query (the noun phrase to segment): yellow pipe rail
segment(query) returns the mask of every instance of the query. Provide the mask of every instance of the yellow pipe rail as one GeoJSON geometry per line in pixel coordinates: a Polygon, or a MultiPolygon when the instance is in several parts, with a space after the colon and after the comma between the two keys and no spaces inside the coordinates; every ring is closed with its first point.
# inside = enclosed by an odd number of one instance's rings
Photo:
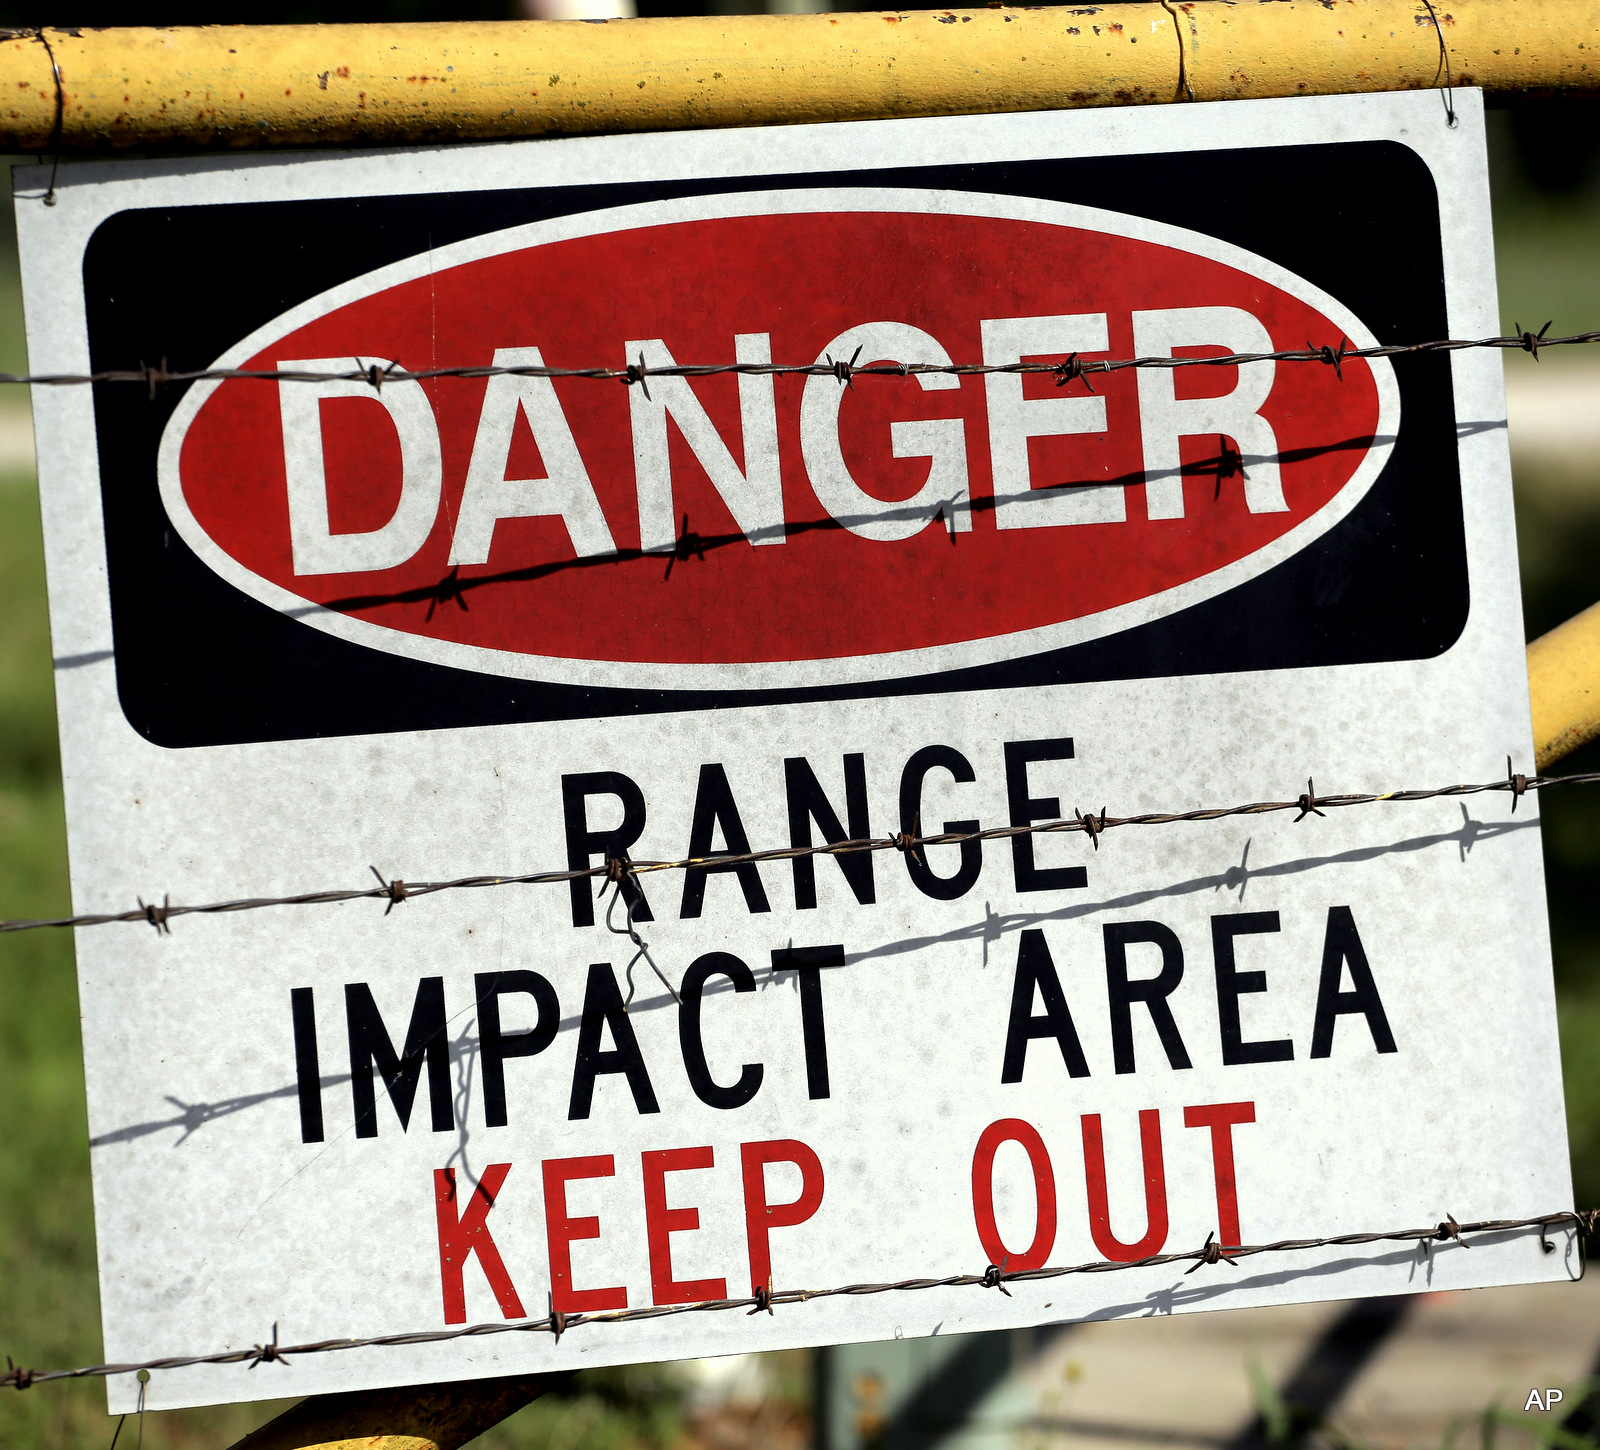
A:
{"type": "Polygon", "coordinates": [[[1541,771],[1600,735],[1600,604],[1596,604],[1528,645],[1528,664],[1537,770],[1541,771]]]}
{"type": "Polygon", "coordinates": [[[1442,81],[1441,35],[1454,83],[1517,94],[1600,91],[1600,0],[1433,0],[1438,26],[1421,0],[1299,0],[1245,4],[1167,0],[1110,6],[557,22],[288,26],[5,32],[0,51],[0,146],[11,150],[406,143],[933,115],[1429,88],[1442,81]]]}

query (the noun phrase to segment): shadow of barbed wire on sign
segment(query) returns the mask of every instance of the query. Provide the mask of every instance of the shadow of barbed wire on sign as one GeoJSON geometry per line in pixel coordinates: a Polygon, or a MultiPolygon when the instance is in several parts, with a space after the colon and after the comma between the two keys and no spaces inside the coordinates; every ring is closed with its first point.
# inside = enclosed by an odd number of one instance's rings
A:
{"type": "MultiPolygon", "coordinates": [[[[1463,803],[1461,828],[1254,867],[1246,865],[1255,838],[1246,840],[1240,862],[1216,873],[1092,902],[1080,902],[1040,911],[995,913],[986,901],[981,918],[969,925],[847,952],[843,964],[819,964],[819,970],[832,973],[928,949],[977,942],[982,948],[982,967],[988,968],[990,947],[1029,928],[1127,910],[1155,901],[1206,892],[1238,891],[1241,901],[1250,881],[1301,875],[1328,867],[1359,864],[1447,845],[1456,846],[1462,864],[1477,845],[1539,826],[1533,817],[1486,823],[1470,817],[1463,803]]],[[[134,1123],[91,1138],[91,1148],[111,1147],[171,1129],[180,1132],[175,1148],[209,1124],[281,1100],[295,1100],[300,1090],[297,1082],[214,1101],[187,1102],[175,1094],[165,1098],[178,1111],[168,1116],[134,1123]]],[[[450,1042],[450,1058],[455,1074],[454,1098],[459,1144],[447,1166],[466,1161],[468,1110],[473,1100],[474,1069],[482,1046],[469,1021],[450,1042]]],[[[771,963],[752,969],[759,992],[777,987],[798,994],[798,976],[771,963]]],[[[677,1000],[663,992],[638,998],[627,1009],[630,1015],[676,1009],[677,1000]]],[[[714,977],[702,988],[705,998],[736,994],[737,988],[726,978],[714,977]]],[[[335,1089],[353,1081],[349,1073],[319,1076],[321,1090],[335,1089]]],[[[581,1027],[581,1016],[565,1015],[556,1022],[557,1034],[571,1034],[581,1027]]],[[[452,1022],[481,1006],[481,997],[454,1014],[452,1022]]]]}

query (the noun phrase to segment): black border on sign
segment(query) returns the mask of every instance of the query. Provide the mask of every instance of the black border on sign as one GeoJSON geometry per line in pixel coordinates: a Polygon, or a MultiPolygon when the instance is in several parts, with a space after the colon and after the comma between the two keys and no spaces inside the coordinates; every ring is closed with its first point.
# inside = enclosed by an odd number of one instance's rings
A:
{"type": "MultiPolygon", "coordinates": [[[[1391,460],[1367,495],[1344,520],[1291,558],[1229,592],[1168,616],[1103,638],[1010,661],[892,681],[803,689],[720,691],[597,688],[523,681],[413,660],[337,638],[274,611],[212,573],[176,535],[160,500],[156,463],[161,434],[185,389],[166,387],[152,403],[139,387],[94,388],[118,695],[128,723],[149,741],[170,748],[1062,684],[1434,658],[1458,640],[1469,613],[1469,589],[1449,356],[1395,358],[1402,420],[1391,460]]],[[[1345,303],[1383,344],[1447,336],[1437,190],[1427,163],[1400,142],[1366,141],[1197,152],[339,199],[128,209],[103,221],[86,248],[83,269],[91,360],[96,370],[160,363],[175,369],[200,369],[293,305],[382,266],[476,235],[565,215],[673,197],[836,186],[933,188],[1035,197],[1136,215],[1208,234],[1275,262],[1345,303]]]]}

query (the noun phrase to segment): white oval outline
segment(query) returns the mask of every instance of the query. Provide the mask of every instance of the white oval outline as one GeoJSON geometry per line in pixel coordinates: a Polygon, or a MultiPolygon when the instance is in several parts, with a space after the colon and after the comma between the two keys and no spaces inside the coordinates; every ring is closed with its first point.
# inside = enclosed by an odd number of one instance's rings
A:
{"type": "MultiPolygon", "coordinates": [[[[1347,483],[1318,511],[1253,553],[1198,578],[1094,614],[1024,630],[914,649],[822,659],[717,663],[634,662],[539,655],[435,639],[359,619],[305,599],[251,571],[216,544],[194,519],[182,491],[179,463],[187,428],[221,381],[200,382],[189,389],[169,420],[157,455],[161,499],[178,534],[208,567],[246,594],[299,621],[359,645],[448,667],[550,683],[627,688],[744,690],[849,685],[939,673],[1024,657],[1113,634],[1174,613],[1234,588],[1297,553],[1348,515],[1375,482],[1392,451],[1399,415],[1399,391],[1388,359],[1370,359],[1380,409],[1372,444],[1347,483]]],[[[1036,198],[910,188],[802,188],[762,192],[702,195],[585,212],[488,233],[379,268],[308,299],[251,333],[210,365],[218,369],[240,367],[272,342],[335,310],[405,282],[493,256],[565,240],[682,222],[758,216],[875,212],[971,216],[1070,227],[1162,245],[1215,260],[1311,305],[1357,347],[1377,346],[1374,336],[1344,304],[1284,268],[1220,239],[1144,218],[1036,198]]]]}

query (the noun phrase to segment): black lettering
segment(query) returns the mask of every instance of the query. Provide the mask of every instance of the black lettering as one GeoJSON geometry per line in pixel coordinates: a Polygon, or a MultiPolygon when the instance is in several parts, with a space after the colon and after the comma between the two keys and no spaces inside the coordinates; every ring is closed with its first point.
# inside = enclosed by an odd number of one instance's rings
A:
{"type": "MultiPolygon", "coordinates": [[[[645,800],[639,786],[627,776],[615,770],[566,775],[561,778],[569,871],[584,871],[608,859],[629,860],[628,850],[638,841],[646,822],[645,800]],[[586,802],[589,795],[615,795],[623,805],[623,822],[612,831],[593,831],[588,828],[586,802]]],[[[605,887],[603,878],[578,878],[569,882],[574,927],[594,926],[595,884],[605,887]]],[[[621,882],[625,902],[633,907],[635,920],[654,920],[635,877],[629,874],[621,882]]]]}
{"type": "Polygon", "coordinates": [[[1275,933],[1280,930],[1280,914],[1274,911],[1212,917],[1211,925],[1222,1053],[1224,1065],[1242,1065],[1293,1060],[1293,1047],[1290,1039],[1243,1042],[1239,1001],[1241,994],[1267,992],[1266,974],[1262,971],[1242,972],[1236,970],[1234,940],[1241,935],[1275,933]]]}
{"type": "Polygon", "coordinates": [[[625,1075],[639,1114],[659,1113],[659,1107],[611,965],[603,963],[590,965],[580,1024],[568,1120],[587,1119],[590,1114],[596,1078],[600,1075],[620,1073],[625,1075]],[[615,1047],[605,1052],[600,1048],[602,1028],[609,1026],[615,1047]]]}
{"type": "Polygon", "coordinates": [[[534,1056],[546,1049],[555,1039],[561,1018],[556,990],[546,978],[530,970],[517,970],[477,974],[475,978],[486,1127],[503,1127],[508,1124],[504,1066],[506,1058],[534,1056]],[[538,1010],[536,1025],[529,1030],[508,1034],[502,1032],[499,997],[513,993],[526,993],[533,998],[538,1010]]]}
{"type": "MultiPolygon", "coordinates": [[[[1075,758],[1072,738],[1059,739],[1004,743],[1008,803],[1011,827],[1024,827],[1040,820],[1060,819],[1062,815],[1059,797],[1030,798],[1027,768],[1032,763],[1075,758]]],[[[1039,868],[1035,865],[1033,835],[1020,834],[1011,838],[1015,887],[1018,892],[1035,892],[1086,887],[1087,873],[1083,866],[1039,868]]]]}
{"type": "Polygon", "coordinates": [[[356,1137],[376,1137],[378,1133],[372,1065],[377,1065],[403,1130],[407,1130],[423,1064],[426,1057],[432,1131],[450,1131],[454,1126],[449,1073],[449,1052],[442,976],[420,979],[402,1054],[397,1055],[367,983],[346,984],[345,997],[356,1137]]]}
{"type": "MultiPolygon", "coordinates": [[[[701,767],[691,827],[687,856],[697,859],[744,855],[751,850],[722,764],[706,764],[701,767]],[[727,849],[713,850],[711,844],[713,835],[720,827],[727,849]]],[[[766,913],[771,909],[756,865],[748,862],[740,864],[714,864],[686,870],[680,918],[698,918],[702,912],[707,875],[716,872],[735,871],[750,913],[766,913]]]]}
{"type": "Polygon", "coordinates": [[[1036,1038],[1055,1037],[1070,1077],[1088,1077],[1089,1071],[1044,934],[1039,928],[1022,931],[1002,1068],[1002,1083],[1022,1082],[1028,1042],[1036,1038]],[[1031,1015],[1036,985],[1046,1011],[1040,1016],[1031,1015]]]}
{"type": "Polygon", "coordinates": [[[291,988],[291,1012],[293,1028],[302,1141],[307,1143],[324,1142],[324,1131],[317,1032],[315,1019],[313,988],[291,988]]]}
{"type": "MultiPolygon", "coordinates": [[[[788,758],[784,763],[789,827],[792,848],[812,847],[811,824],[813,818],[829,846],[847,839],[858,840],[871,836],[863,754],[857,753],[843,756],[846,811],[849,824],[848,836],[808,761],[804,757],[788,758]]],[[[874,853],[862,851],[833,856],[859,904],[875,903],[874,853]]],[[[814,856],[800,856],[792,859],[796,909],[814,909],[817,905],[814,856]]]]}
{"type": "Polygon", "coordinates": [[[1167,1000],[1181,982],[1184,970],[1183,951],[1175,932],[1161,923],[1149,921],[1104,924],[1103,933],[1114,1065],[1116,1074],[1135,1072],[1135,1052],[1132,1025],[1132,1004],[1142,1002],[1146,1007],[1172,1069],[1190,1069],[1192,1065],[1167,1000]],[[1126,947],[1134,943],[1154,944],[1162,954],[1161,971],[1153,978],[1129,979],[1126,947]]]}
{"type": "Polygon", "coordinates": [[[1330,1057],[1336,1016],[1359,1013],[1365,1017],[1378,1054],[1397,1052],[1397,1047],[1349,906],[1334,906],[1329,911],[1310,1054],[1313,1059],[1330,1057]],[[1343,965],[1348,964],[1354,990],[1340,992],[1343,965]]]}
{"type": "Polygon", "coordinates": [[[772,968],[774,972],[792,970],[797,971],[809,1099],[813,1101],[830,1097],[830,1085],[820,969],[845,966],[844,946],[836,945],[800,948],[790,947],[772,952],[772,968]]]}
{"type": "Polygon", "coordinates": [[[701,1012],[704,988],[708,979],[718,975],[727,977],[736,993],[752,993],[757,989],[753,974],[743,961],[729,953],[711,952],[700,956],[688,969],[680,989],[679,1032],[681,1050],[691,1087],[700,1100],[713,1108],[729,1110],[742,1107],[752,1099],[762,1084],[765,1068],[759,1063],[743,1065],[737,1082],[728,1087],[720,1086],[713,1078],[705,1054],[701,1025],[701,1012]]]}
{"type": "MultiPolygon", "coordinates": [[[[931,745],[916,751],[907,762],[900,780],[899,809],[901,833],[915,835],[976,833],[980,828],[978,820],[946,821],[938,833],[928,829],[920,822],[924,780],[929,770],[944,769],[958,783],[972,783],[976,778],[973,767],[961,753],[946,745],[931,745]]],[[[926,848],[902,853],[912,884],[923,894],[937,900],[958,900],[976,883],[982,868],[982,842],[972,840],[959,843],[959,869],[950,877],[936,876],[926,859],[926,848]]]]}

